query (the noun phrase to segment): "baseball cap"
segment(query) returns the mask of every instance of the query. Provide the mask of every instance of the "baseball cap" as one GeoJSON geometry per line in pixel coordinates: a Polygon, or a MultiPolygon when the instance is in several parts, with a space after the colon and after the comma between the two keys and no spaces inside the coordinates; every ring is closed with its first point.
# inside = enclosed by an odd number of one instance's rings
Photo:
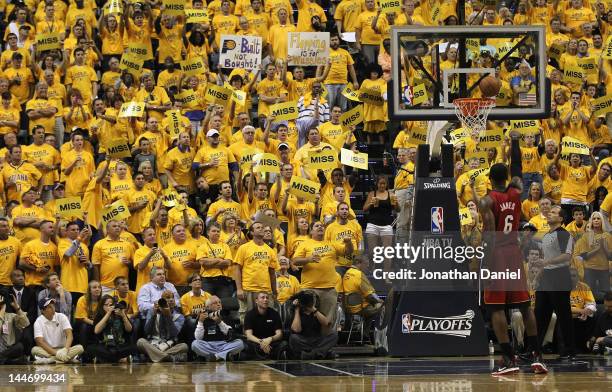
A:
{"type": "Polygon", "coordinates": [[[50,304],[52,303],[55,304],[55,299],[47,297],[40,300],[39,299],[38,305],[40,310],[42,310],[50,304]]]}
{"type": "Polygon", "coordinates": [[[290,149],[289,145],[287,143],[283,142],[281,143],[279,143],[278,148],[277,146],[278,150],[285,149],[290,149]]]}
{"type": "Polygon", "coordinates": [[[537,231],[537,230],[536,226],[531,223],[527,222],[525,222],[520,226],[520,230],[528,230],[537,231]]]}
{"type": "Polygon", "coordinates": [[[206,134],[207,137],[212,137],[216,135],[218,136],[219,135],[219,131],[215,129],[210,129],[206,134]]]}

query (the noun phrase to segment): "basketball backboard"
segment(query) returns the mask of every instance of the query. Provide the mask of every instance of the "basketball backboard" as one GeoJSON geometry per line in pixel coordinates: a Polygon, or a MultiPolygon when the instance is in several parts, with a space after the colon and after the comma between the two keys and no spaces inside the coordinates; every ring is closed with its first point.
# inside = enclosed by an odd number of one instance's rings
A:
{"type": "Polygon", "coordinates": [[[391,33],[392,85],[388,95],[389,118],[393,120],[457,120],[452,101],[457,98],[480,98],[479,81],[488,75],[493,75],[502,80],[502,88],[496,98],[496,104],[489,114],[489,119],[523,119],[546,118],[550,111],[550,87],[546,76],[547,58],[544,26],[494,26],[394,26],[391,33]],[[520,75],[522,66],[523,76],[520,86],[524,88],[524,92],[512,91],[512,78],[520,75]]]}

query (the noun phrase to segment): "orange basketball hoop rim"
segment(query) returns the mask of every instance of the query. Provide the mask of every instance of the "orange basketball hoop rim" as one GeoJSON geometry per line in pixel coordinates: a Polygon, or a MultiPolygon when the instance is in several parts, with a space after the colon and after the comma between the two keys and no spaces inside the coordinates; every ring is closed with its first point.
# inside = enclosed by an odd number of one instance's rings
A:
{"type": "Polygon", "coordinates": [[[463,127],[466,128],[472,132],[476,131],[481,132],[485,130],[488,116],[491,110],[495,106],[496,100],[493,98],[458,98],[453,101],[453,104],[457,118],[461,121],[463,127]]]}

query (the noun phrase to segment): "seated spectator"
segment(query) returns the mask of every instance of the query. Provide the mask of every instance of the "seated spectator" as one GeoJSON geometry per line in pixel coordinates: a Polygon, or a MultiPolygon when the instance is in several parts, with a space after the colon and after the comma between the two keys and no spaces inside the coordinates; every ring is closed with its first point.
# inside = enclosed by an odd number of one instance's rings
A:
{"type": "Polygon", "coordinates": [[[77,337],[79,343],[86,346],[89,342],[93,340],[94,336],[93,330],[95,325],[94,320],[102,295],[102,287],[96,279],[89,282],[87,291],[85,295],[80,297],[76,305],[74,319],[75,317],[75,326],[78,334],[77,337]]]}
{"type": "Polygon", "coordinates": [[[8,312],[6,305],[9,301],[8,292],[1,292],[0,297],[0,365],[9,364],[26,364],[25,352],[23,343],[17,341],[19,336],[26,327],[30,324],[26,313],[20,308],[14,295],[10,295],[10,304],[15,313],[8,312]]]}
{"type": "Polygon", "coordinates": [[[165,291],[169,291],[173,293],[175,301],[175,303],[180,303],[180,299],[177,291],[173,284],[166,281],[165,269],[155,266],[151,268],[150,275],[150,282],[142,286],[138,293],[137,301],[138,305],[138,309],[142,318],[146,319],[148,315],[154,308],[157,302],[165,291]]]}
{"type": "Polygon", "coordinates": [[[259,360],[272,358],[275,359],[285,359],[287,343],[283,339],[282,326],[279,313],[273,309],[269,307],[269,297],[267,293],[261,292],[257,294],[255,301],[256,307],[245,313],[244,328],[246,339],[246,349],[248,353],[259,360]]]}
{"type": "Polygon", "coordinates": [[[192,351],[197,355],[211,361],[219,360],[230,361],[244,349],[244,345],[241,339],[232,339],[232,328],[225,323],[221,318],[222,308],[221,300],[216,296],[212,296],[206,302],[206,309],[198,315],[198,321],[194,336],[195,338],[191,345],[192,351]]]}
{"type": "Polygon", "coordinates": [[[290,299],[294,306],[294,313],[291,325],[291,333],[289,341],[289,347],[294,357],[302,359],[330,358],[335,359],[336,355],[332,350],[338,340],[338,336],[336,331],[332,331],[327,335],[323,335],[322,329],[331,325],[331,320],[317,309],[316,305],[317,299],[316,295],[311,291],[302,291],[290,299]]]}
{"type": "Polygon", "coordinates": [[[342,285],[346,310],[350,314],[358,314],[366,320],[366,326],[382,311],[383,301],[379,298],[364,272],[368,267],[367,259],[363,257],[359,257],[355,261],[353,265],[347,270],[342,279],[342,285]]]}
{"type": "Polygon", "coordinates": [[[116,363],[127,362],[132,354],[136,352],[135,346],[130,343],[130,338],[133,326],[127,312],[127,303],[124,301],[116,301],[111,295],[104,295],[101,301],[102,306],[98,307],[95,317],[94,324],[94,332],[97,343],[88,345],[86,349],[86,357],[92,359],[94,363],[99,362],[107,362],[116,363]]]}
{"type": "Polygon", "coordinates": [[[594,297],[588,285],[579,280],[576,270],[572,268],[572,283],[574,283],[574,288],[570,294],[570,298],[572,318],[574,325],[574,330],[575,346],[579,352],[585,351],[586,347],[585,345],[591,334],[594,323],[593,317],[596,311],[596,306],[594,297]]]}
{"type": "Polygon", "coordinates": [[[187,344],[190,345],[193,340],[194,333],[196,328],[198,318],[200,313],[205,310],[205,303],[211,296],[210,294],[202,290],[202,277],[197,273],[191,273],[187,280],[193,290],[191,290],[183,295],[180,300],[181,311],[185,318],[185,324],[183,328],[182,336],[187,344]]]}
{"type": "Polygon", "coordinates": [[[79,363],[78,355],[82,354],[84,350],[81,345],[72,346],[73,338],[72,328],[68,319],[65,314],[56,312],[56,307],[55,300],[51,298],[44,298],[39,301],[38,305],[42,314],[38,317],[34,325],[34,337],[36,344],[32,349],[32,354],[35,359],[34,364],[41,364],[66,363],[70,362],[79,363]]]}
{"type": "MultiPolygon", "coordinates": [[[[57,273],[52,271],[48,273],[43,282],[45,288],[38,293],[38,301],[39,301],[45,298],[52,298],[55,300],[56,312],[64,313],[70,320],[72,311],[72,298],[70,292],[66,291],[61,284],[59,276],[57,273]]],[[[40,308],[38,314],[41,315],[40,308]]]]}
{"type": "Polygon", "coordinates": [[[592,336],[589,341],[588,346],[595,353],[612,353],[612,292],[608,292],[604,298],[604,312],[599,315],[596,321],[592,334],[592,336]]]}
{"type": "MultiPolygon", "coordinates": [[[[19,269],[16,269],[11,272],[10,278],[11,278],[12,287],[8,288],[8,293],[15,296],[17,305],[26,313],[30,324],[24,328],[21,337],[21,341],[24,345],[25,352],[29,353],[34,345],[33,330],[34,323],[38,316],[38,303],[35,291],[31,288],[25,286],[25,276],[23,271],[19,269]]],[[[17,313],[17,309],[13,307],[11,302],[6,302],[6,312],[11,313],[17,313]]]]}
{"type": "Polygon", "coordinates": [[[175,297],[176,294],[167,289],[154,304],[151,310],[147,314],[144,330],[145,338],[138,339],[137,346],[139,351],[146,354],[150,360],[156,363],[170,360],[176,362],[185,360],[189,349],[187,344],[178,342],[178,336],[184,324],[184,316],[182,316],[176,306],[175,297]]]}

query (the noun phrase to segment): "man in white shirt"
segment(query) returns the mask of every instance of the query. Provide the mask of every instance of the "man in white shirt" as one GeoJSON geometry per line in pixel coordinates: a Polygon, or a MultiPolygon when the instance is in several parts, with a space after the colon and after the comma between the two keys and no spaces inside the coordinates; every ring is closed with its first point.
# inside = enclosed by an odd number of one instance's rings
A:
{"type": "Polygon", "coordinates": [[[68,319],[64,314],[55,312],[55,300],[51,298],[43,298],[38,303],[41,313],[34,325],[34,338],[37,345],[31,350],[35,360],[34,364],[39,364],[66,363],[70,362],[79,363],[77,356],[85,351],[81,345],[72,346],[73,338],[72,328],[68,319]]]}

